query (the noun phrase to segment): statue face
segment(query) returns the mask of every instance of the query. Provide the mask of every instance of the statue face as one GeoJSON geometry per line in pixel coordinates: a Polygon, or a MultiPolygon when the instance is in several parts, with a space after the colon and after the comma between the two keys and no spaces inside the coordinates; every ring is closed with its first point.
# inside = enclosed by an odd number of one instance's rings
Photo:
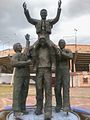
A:
{"type": "Polygon", "coordinates": [[[42,19],[46,19],[47,15],[47,10],[46,9],[42,9],[40,13],[42,19]]]}
{"type": "Polygon", "coordinates": [[[14,44],[13,48],[15,52],[21,52],[22,50],[22,45],[19,43],[15,43],[17,44],[14,44]]]}
{"type": "Polygon", "coordinates": [[[43,38],[39,40],[41,47],[45,47],[46,46],[46,42],[44,38],[43,38]]]}
{"type": "Polygon", "coordinates": [[[22,47],[20,43],[18,43],[17,46],[17,51],[21,52],[22,51],[22,47]]]}
{"type": "Polygon", "coordinates": [[[61,49],[65,48],[66,44],[64,40],[62,38],[59,42],[59,46],[61,49]]]}

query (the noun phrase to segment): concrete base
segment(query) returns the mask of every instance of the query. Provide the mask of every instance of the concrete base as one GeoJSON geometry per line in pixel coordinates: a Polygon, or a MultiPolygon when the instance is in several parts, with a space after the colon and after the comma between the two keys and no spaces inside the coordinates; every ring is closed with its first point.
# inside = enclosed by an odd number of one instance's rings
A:
{"type": "MultiPolygon", "coordinates": [[[[80,120],[79,116],[76,114],[72,112],[69,112],[68,115],[66,114],[67,113],[62,110],[61,112],[57,113],[55,111],[53,107],[52,112],[52,120],[80,120]]],[[[33,109],[28,109],[29,113],[28,115],[24,115],[20,117],[22,120],[44,120],[44,114],[40,115],[35,115],[34,110],[35,112],[35,108],[31,108],[33,109]]],[[[6,120],[14,120],[13,116],[13,112],[11,112],[11,113],[7,115],[6,120]]]]}

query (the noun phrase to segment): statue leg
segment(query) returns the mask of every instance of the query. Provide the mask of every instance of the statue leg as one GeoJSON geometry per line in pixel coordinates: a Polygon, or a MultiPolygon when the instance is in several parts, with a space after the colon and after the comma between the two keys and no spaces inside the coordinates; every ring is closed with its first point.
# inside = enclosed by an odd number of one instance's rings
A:
{"type": "Polygon", "coordinates": [[[61,92],[62,88],[62,79],[61,70],[56,70],[56,80],[55,87],[55,91],[56,105],[55,110],[56,112],[60,112],[60,111],[62,107],[62,96],[61,92]]]}
{"type": "Polygon", "coordinates": [[[37,70],[36,77],[36,93],[37,107],[35,113],[37,115],[38,115],[42,114],[43,102],[43,80],[42,82],[43,76],[43,68],[42,70],[41,68],[37,70]]]}
{"type": "Polygon", "coordinates": [[[21,110],[21,102],[22,96],[21,98],[22,85],[22,77],[16,77],[16,75],[14,79],[13,92],[13,111],[16,112],[20,112],[21,110]]]}
{"type": "Polygon", "coordinates": [[[51,119],[52,115],[52,87],[51,76],[51,72],[50,68],[45,68],[44,73],[44,80],[45,94],[45,101],[44,114],[45,119],[48,120],[46,119],[51,119]]]}
{"type": "Polygon", "coordinates": [[[68,69],[64,70],[64,71],[63,75],[64,73],[63,78],[63,107],[64,111],[69,111],[70,109],[70,97],[69,93],[70,83],[70,74],[68,69]]]}
{"type": "Polygon", "coordinates": [[[13,92],[13,107],[14,117],[17,118],[22,115],[23,115],[22,110],[22,93],[23,89],[22,91],[23,78],[21,77],[16,77],[15,75],[14,79],[13,92]]]}
{"type": "Polygon", "coordinates": [[[22,87],[22,94],[21,92],[22,96],[21,109],[21,110],[24,114],[28,113],[26,111],[26,100],[28,93],[29,85],[29,81],[30,77],[29,76],[25,76],[23,79],[24,81],[22,87]]]}

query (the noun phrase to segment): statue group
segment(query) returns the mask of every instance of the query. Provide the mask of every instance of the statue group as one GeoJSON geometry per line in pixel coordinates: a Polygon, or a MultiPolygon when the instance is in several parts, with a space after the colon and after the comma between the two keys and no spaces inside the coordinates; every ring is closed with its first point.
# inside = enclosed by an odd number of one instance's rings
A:
{"type": "Polygon", "coordinates": [[[20,118],[18,117],[24,114],[28,114],[28,112],[26,110],[26,100],[28,93],[29,85],[30,73],[30,69],[29,65],[32,64],[36,67],[36,79],[35,83],[36,87],[36,104],[37,106],[35,112],[36,115],[41,115],[43,112],[43,108],[44,110],[44,120],[51,120],[52,116],[52,78],[51,80],[52,74],[52,64],[54,63],[56,69],[55,70],[56,75],[55,88],[55,92],[56,104],[55,111],[59,113],[62,108],[65,112],[69,112],[70,110],[69,90],[70,79],[69,66],[70,59],[73,59],[73,55],[71,51],[65,48],[66,43],[65,40],[61,39],[59,40],[58,45],[57,47],[50,39],[51,30],[54,24],[57,23],[60,17],[61,9],[61,0],[59,0],[58,3],[57,15],[56,16],[54,19],[46,19],[47,15],[47,10],[45,9],[40,10],[41,20],[39,20],[32,18],[31,17],[27,8],[27,6],[25,2],[23,3],[24,13],[29,23],[30,23],[35,26],[37,35],[38,35],[38,39],[32,46],[28,45],[30,44],[29,39],[29,34],[27,34],[25,35],[26,41],[26,46],[24,52],[22,52],[22,47],[20,43],[17,43],[13,45],[13,48],[16,53],[16,54],[12,56],[11,63],[13,67],[15,67],[14,81],[13,90],[13,108],[14,116],[15,120],[19,120],[20,118]],[[43,107],[44,90],[45,92],[45,104],[43,107]],[[63,98],[61,92],[62,90],[63,87],[63,98]]]}

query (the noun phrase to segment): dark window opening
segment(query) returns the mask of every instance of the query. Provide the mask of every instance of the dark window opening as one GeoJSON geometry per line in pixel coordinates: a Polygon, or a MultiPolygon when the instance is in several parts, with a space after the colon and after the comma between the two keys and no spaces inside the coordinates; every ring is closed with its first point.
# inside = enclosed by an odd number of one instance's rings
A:
{"type": "Polygon", "coordinates": [[[88,77],[84,78],[83,79],[83,83],[88,83],[88,77]]]}

